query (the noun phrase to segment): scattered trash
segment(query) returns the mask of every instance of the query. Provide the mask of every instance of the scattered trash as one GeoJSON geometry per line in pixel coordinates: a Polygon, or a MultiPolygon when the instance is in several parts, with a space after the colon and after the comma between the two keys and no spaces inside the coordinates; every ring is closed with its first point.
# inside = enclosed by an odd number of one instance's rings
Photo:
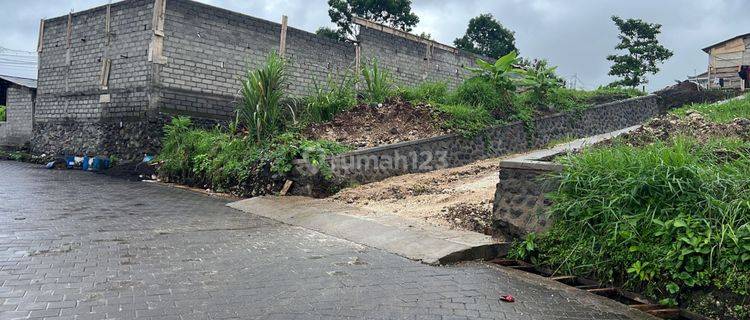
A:
{"type": "Polygon", "coordinates": [[[144,157],[142,162],[148,163],[152,161],[154,158],[154,156],[153,155],[145,154],[144,153],[144,157]]]}
{"type": "Polygon", "coordinates": [[[500,298],[501,301],[510,302],[515,302],[515,300],[513,296],[511,295],[501,295],[500,298]]]}

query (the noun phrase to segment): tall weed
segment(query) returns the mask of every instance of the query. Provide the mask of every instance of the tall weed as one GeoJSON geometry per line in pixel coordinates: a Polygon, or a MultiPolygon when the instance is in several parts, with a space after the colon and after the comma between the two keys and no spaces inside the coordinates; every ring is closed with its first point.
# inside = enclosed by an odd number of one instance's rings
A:
{"type": "Polygon", "coordinates": [[[288,121],[287,116],[291,110],[291,122],[295,121],[294,114],[291,107],[282,105],[285,97],[284,90],[287,84],[286,62],[277,53],[271,53],[267,58],[264,65],[260,69],[249,71],[242,82],[242,91],[243,100],[238,110],[237,119],[250,133],[257,142],[262,142],[283,129],[288,121]]]}

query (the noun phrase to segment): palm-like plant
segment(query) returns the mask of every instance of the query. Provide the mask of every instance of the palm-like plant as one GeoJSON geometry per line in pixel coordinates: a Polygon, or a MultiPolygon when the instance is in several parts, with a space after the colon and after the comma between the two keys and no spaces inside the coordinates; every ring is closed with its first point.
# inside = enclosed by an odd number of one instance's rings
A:
{"type": "MultiPolygon", "coordinates": [[[[286,63],[283,58],[272,52],[267,58],[262,68],[248,72],[242,83],[242,92],[243,102],[237,111],[237,121],[248,130],[257,142],[261,142],[282,129],[285,123],[285,117],[282,102],[284,98],[284,88],[287,84],[286,63]]],[[[290,110],[294,119],[294,114],[291,106],[285,106],[290,110]]]]}
{"type": "Polygon", "coordinates": [[[483,60],[479,59],[476,60],[477,67],[467,69],[471,71],[475,76],[485,78],[493,84],[507,104],[512,102],[512,95],[516,88],[514,78],[517,78],[522,70],[516,68],[515,65],[518,61],[517,52],[513,51],[499,58],[493,63],[489,63],[483,60]]]}
{"type": "Polygon", "coordinates": [[[549,92],[553,89],[561,86],[561,82],[555,73],[557,67],[547,67],[547,61],[541,60],[528,68],[519,72],[523,77],[518,81],[522,87],[526,88],[531,91],[532,102],[538,105],[545,104],[548,100],[549,92]]]}

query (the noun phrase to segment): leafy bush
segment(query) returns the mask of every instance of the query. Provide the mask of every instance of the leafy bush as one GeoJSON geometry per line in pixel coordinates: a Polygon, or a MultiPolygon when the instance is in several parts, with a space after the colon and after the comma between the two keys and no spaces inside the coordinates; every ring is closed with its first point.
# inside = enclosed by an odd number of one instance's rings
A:
{"type": "Polygon", "coordinates": [[[561,87],[561,84],[559,79],[555,73],[556,67],[547,67],[547,63],[545,60],[541,60],[521,71],[520,72],[523,77],[518,81],[524,88],[528,89],[529,101],[536,108],[542,106],[551,110],[549,95],[553,89],[561,87]]]}
{"type": "Polygon", "coordinates": [[[210,187],[217,190],[228,190],[247,184],[264,182],[251,180],[261,175],[261,170],[268,168],[271,174],[283,177],[293,170],[292,160],[305,157],[325,172],[329,172],[325,158],[331,155],[347,151],[348,149],[332,141],[305,139],[296,134],[288,132],[277,136],[266,142],[257,143],[252,136],[237,136],[218,129],[208,130],[193,128],[190,119],[186,117],[175,117],[170,124],[165,125],[165,135],[162,150],[156,160],[160,163],[159,174],[168,180],[210,187]]]}
{"type": "Polygon", "coordinates": [[[314,90],[306,99],[305,120],[312,122],[323,122],[332,120],[335,115],[352,107],[357,103],[354,85],[356,81],[355,77],[349,74],[345,74],[338,77],[338,80],[330,75],[327,77],[327,86],[321,86],[316,82],[314,90]]]}
{"type": "Polygon", "coordinates": [[[448,102],[449,92],[446,82],[424,82],[414,88],[398,88],[397,94],[402,98],[413,103],[425,103],[440,104],[448,102]]]}
{"type": "Polygon", "coordinates": [[[445,128],[464,135],[467,136],[471,136],[492,125],[496,124],[497,122],[488,111],[482,108],[461,104],[449,104],[447,105],[438,105],[437,110],[446,115],[443,125],[445,128]]]}
{"type": "Polygon", "coordinates": [[[679,108],[672,111],[674,113],[678,115],[684,115],[689,110],[694,110],[699,112],[712,121],[724,123],[726,122],[730,122],[736,118],[745,118],[750,119],[750,93],[741,98],[721,104],[712,103],[694,104],[679,108]]]}
{"type": "Polygon", "coordinates": [[[285,97],[284,90],[288,80],[287,78],[285,60],[275,53],[271,53],[267,58],[264,65],[258,70],[249,71],[242,83],[242,91],[243,101],[238,110],[237,118],[239,123],[245,127],[258,142],[265,140],[283,129],[288,121],[285,114],[287,108],[291,112],[291,120],[295,121],[293,112],[290,106],[283,107],[282,102],[285,97]]]}
{"type": "Polygon", "coordinates": [[[747,174],[750,170],[750,142],[725,139],[718,139],[704,144],[683,138],[638,148],[621,145],[587,151],[560,159],[566,168],[556,176],[561,183],[559,189],[550,195],[554,203],[550,211],[554,224],[548,232],[538,235],[530,235],[524,243],[516,246],[514,256],[529,258],[536,263],[557,268],[565,273],[590,276],[663,299],[663,303],[674,304],[685,289],[702,287],[724,289],[747,297],[750,286],[750,192],[750,181],[747,174]]]}
{"type": "Polygon", "coordinates": [[[376,59],[373,59],[370,63],[363,68],[361,72],[364,80],[365,87],[362,93],[364,101],[368,103],[382,103],[393,94],[393,82],[389,72],[380,68],[376,59]]]}
{"type": "Polygon", "coordinates": [[[6,121],[6,106],[0,105],[0,122],[6,121]]]}
{"type": "Polygon", "coordinates": [[[516,88],[514,78],[518,77],[520,69],[515,68],[514,64],[518,61],[517,53],[513,51],[499,58],[493,64],[480,59],[476,60],[477,68],[467,68],[474,74],[476,78],[485,79],[494,86],[496,92],[506,104],[510,104],[516,88]]]}
{"type": "Polygon", "coordinates": [[[510,111],[510,104],[498,92],[496,88],[492,83],[481,77],[474,77],[466,80],[457,88],[452,98],[452,103],[479,107],[491,112],[496,110],[501,112],[504,114],[510,111]]]}

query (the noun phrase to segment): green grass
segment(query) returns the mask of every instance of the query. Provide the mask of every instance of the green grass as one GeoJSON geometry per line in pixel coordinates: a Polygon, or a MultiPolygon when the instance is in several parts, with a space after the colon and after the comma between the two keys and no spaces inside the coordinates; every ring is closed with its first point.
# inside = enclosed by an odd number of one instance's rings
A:
{"type": "Polygon", "coordinates": [[[672,113],[683,117],[687,111],[692,110],[697,111],[712,121],[722,123],[730,122],[736,118],[743,118],[750,119],[750,94],[746,94],[744,97],[721,104],[712,103],[694,104],[686,106],[673,110],[672,113]]]}
{"type": "Polygon", "coordinates": [[[0,105],[0,122],[2,122],[6,121],[6,106],[2,105],[0,105]]]}
{"type": "Polygon", "coordinates": [[[550,213],[554,223],[549,232],[530,235],[525,241],[516,245],[513,256],[529,259],[537,264],[549,266],[561,273],[588,276],[646,294],[670,305],[688,296],[690,291],[700,288],[719,288],[747,298],[750,285],[750,191],[750,142],[728,139],[716,139],[704,144],[685,138],[676,139],[638,148],[621,145],[589,150],[559,159],[566,167],[557,177],[561,183],[559,189],[550,195],[553,202],[550,213]]]}
{"type": "Polygon", "coordinates": [[[478,107],[462,104],[441,104],[436,106],[436,110],[447,116],[443,123],[443,127],[466,136],[472,136],[480,132],[484,129],[498,123],[486,109],[478,107]]]}
{"type": "Polygon", "coordinates": [[[424,82],[415,87],[399,87],[396,94],[405,100],[415,104],[419,103],[442,104],[448,101],[450,92],[446,83],[444,82],[424,82]]]}
{"type": "Polygon", "coordinates": [[[330,121],[339,113],[348,110],[357,104],[354,85],[356,81],[356,76],[349,74],[333,76],[329,75],[325,85],[321,85],[316,82],[314,89],[305,100],[305,104],[304,121],[315,123],[330,121]]]}

